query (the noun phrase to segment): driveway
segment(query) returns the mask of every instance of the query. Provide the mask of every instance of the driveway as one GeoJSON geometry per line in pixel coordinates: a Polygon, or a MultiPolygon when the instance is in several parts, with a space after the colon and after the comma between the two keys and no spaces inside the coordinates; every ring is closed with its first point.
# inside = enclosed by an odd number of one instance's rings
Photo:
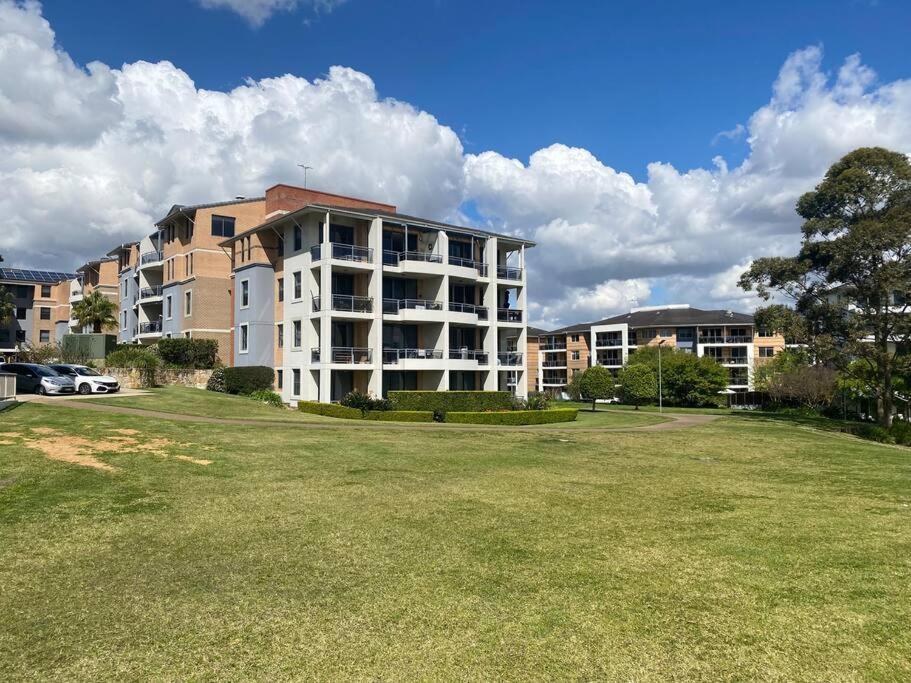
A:
{"type": "Polygon", "coordinates": [[[109,398],[145,396],[150,394],[148,390],[132,389],[122,389],[118,392],[113,394],[95,394],[83,396],[79,394],[55,396],[40,396],[33,394],[17,395],[16,400],[20,402],[57,403],[61,402],[90,400],[102,397],[109,398]]]}

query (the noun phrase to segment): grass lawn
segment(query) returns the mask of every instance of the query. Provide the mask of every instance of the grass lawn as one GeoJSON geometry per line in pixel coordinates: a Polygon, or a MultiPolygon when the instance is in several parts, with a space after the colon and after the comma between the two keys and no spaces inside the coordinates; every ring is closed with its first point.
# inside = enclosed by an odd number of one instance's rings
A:
{"type": "Polygon", "coordinates": [[[772,419],[728,417],[704,426],[661,432],[573,432],[571,428],[492,432],[389,428],[307,430],[291,424],[264,428],[184,423],[28,403],[0,416],[0,679],[358,679],[911,680],[911,451],[772,419]]]}
{"type": "MultiPolygon", "coordinates": [[[[737,411],[727,408],[698,408],[667,406],[663,407],[664,412],[675,413],[705,414],[712,415],[722,415],[739,414],[746,411],[737,411]]],[[[598,410],[615,411],[629,411],[639,413],[659,413],[659,409],[657,405],[643,405],[637,410],[635,406],[623,404],[597,404],[598,410]]],[[[556,407],[577,407],[581,410],[591,410],[591,402],[556,401],[552,404],[556,407]]]]}

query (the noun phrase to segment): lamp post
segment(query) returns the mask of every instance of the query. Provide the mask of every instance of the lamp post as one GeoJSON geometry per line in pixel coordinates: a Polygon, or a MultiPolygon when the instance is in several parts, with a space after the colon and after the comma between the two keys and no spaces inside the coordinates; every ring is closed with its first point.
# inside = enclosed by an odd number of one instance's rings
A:
{"type": "Polygon", "coordinates": [[[662,386],[662,371],[661,352],[661,348],[666,340],[661,340],[658,345],[658,365],[659,403],[659,413],[663,413],[662,386]]]}

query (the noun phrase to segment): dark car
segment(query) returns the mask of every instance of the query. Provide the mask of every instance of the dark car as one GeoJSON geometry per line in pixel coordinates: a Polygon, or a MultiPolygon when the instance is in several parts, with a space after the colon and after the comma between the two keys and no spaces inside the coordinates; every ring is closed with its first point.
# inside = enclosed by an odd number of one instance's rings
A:
{"type": "Polygon", "coordinates": [[[16,388],[17,394],[33,393],[43,395],[75,394],[76,386],[73,380],[58,373],[47,366],[29,363],[6,363],[0,365],[0,372],[6,372],[16,375],[16,388]]]}

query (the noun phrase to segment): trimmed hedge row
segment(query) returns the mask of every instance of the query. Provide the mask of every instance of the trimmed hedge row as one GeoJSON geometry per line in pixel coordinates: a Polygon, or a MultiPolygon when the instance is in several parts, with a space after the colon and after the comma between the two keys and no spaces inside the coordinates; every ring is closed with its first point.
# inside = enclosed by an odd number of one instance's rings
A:
{"type": "Polygon", "coordinates": [[[322,403],[314,401],[299,401],[297,407],[302,412],[330,417],[346,419],[361,419],[362,415],[361,410],[357,409],[330,403],[322,403]]]}
{"type": "Polygon", "coordinates": [[[450,412],[446,414],[445,423],[471,424],[506,425],[530,425],[569,422],[576,421],[578,410],[561,408],[549,410],[525,410],[502,412],[450,412]]]}
{"type": "Polygon", "coordinates": [[[389,398],[395,409],[409,411],[427,411],[445,414],[451,411],[464,412],[510,410],[512,406],[512,393],[505,391],[389,391],[389,398]]]}
{"type": "Polygon", "coordinates": [[[230,394],[248,395],[256,391],[271,390],[273,385],[274,373],[272,368],[265,366],[239,366],[224,368],[224,381],[225,391],[230,394]]]}
{"type": "Polygon", "coordinates": [[[429,411],[407,411],[391,410],[389,411],[369,411],[364,415],[364,419],[378,421],[418,422],[426,423],[433,422],[433,412],[429,411]]]}
{"type": "Polygon", "coordinates": [[[218,361],[218,344],[216,340],[207,339],[176,337],[178,338],[163,338],[157,342],[158,354],[165,363],[183,368],[213,369],[218,361]]]}

